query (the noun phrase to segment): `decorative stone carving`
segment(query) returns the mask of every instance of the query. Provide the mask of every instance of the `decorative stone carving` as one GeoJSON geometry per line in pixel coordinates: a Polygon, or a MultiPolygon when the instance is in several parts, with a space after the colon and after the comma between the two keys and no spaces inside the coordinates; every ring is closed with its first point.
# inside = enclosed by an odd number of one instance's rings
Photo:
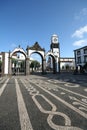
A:
{"type": "Polygon", "coordinates": [[[45,49],[40,47],[41,46],[37,43],[39,42],[35,42],[35,44],[31,47],[26,48],[28,49],[41,51],[45,51],[45,49]]]}

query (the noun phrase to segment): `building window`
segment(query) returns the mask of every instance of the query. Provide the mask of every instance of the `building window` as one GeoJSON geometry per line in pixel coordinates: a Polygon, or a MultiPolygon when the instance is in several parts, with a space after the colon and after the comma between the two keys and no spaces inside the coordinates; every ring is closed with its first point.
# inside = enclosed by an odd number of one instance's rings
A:
{"type": "Polygon", "coordinates": [[[87,49],[84,49],[84,54],[87,54],[87,49]]]}
{"type": "Polygon", "coordinates": [[[77,63],[81,63],[81,57],[77,57],[77,63]]]}
{"type": "Polygon", "coordinates": [[[86,64],[87,60],[87,56],[84,56],[84,61],[86,64]]]}
{"type": "Polygon", "coordinates": [[[77,51],[77,55],[80,55],[80,51],[81,50],[77,51]]]}

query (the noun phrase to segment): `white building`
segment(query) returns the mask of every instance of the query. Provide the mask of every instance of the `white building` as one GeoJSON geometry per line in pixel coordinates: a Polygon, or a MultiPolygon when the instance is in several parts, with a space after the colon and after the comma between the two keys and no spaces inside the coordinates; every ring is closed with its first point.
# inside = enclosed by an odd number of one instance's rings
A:
{"type": "Polygon", "coordinates": [[[5,52],[1,52],[0,55],[0,60],[2,63],[1,69],[2,73],[7,75],[8,73],[8,69],[9,65],[8,67],[8,61],[9,53],[5,52]]]}
{"type": "Polygon", "coordinates": [[[75,67],[75,59],[71,57],[61,57],[60,60],[60,70],[73,70],[75,67]]]}
{"type": "MultiPolygon", "coordinates": [[[[75,69],[75,59],[72,57],[60,57],[60,71],[73,70],[75,69]]],[[[47,67],[48,67],[52,69],[53,68],[52,61],[51,57],[50,56],[47,63],[47,67]]]]}
{"type": "Polygon", "coordinates": [[[84,63],[87,63],[87,46],[84,46],[84,47],[74,50],[75,60],[75,66],[78,67],[78,66],[82,67],[86,64],[84,63]]]}
{"type": "Polygon", "coordinates": [[[2,61],[2,54],[0,52],[0,61],[2,61]]]}

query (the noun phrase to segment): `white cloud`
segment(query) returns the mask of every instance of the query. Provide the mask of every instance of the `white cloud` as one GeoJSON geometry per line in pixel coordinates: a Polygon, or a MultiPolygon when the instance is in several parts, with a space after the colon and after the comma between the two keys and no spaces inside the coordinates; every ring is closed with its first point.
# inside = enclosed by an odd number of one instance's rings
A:
{"type": "Polygon", "coordinates": [[[87,25],[83,27],[82,27],[74,32],[72,35],[72,37],[83,38],[85,33],[87,33],[87,25]]]}
{"type": "Polygon", "coordinates": [[[80,13],[81,14],[85,16],[86,14],[87,16],[87,8],[83,8],[80,13]]]}
{"type": "Polygon", "coordinates": [[[78,14],[75,14],[75,20],[84,20],[86,18],[87,14],[87,8],[83,8],[78,14]]]}
{"type": "Polygon", "coordinates": [[[80,46],[87,45],[87,39],[83,39],[81,40],[76,41],[72,44],[75,46],[80,46]]]}

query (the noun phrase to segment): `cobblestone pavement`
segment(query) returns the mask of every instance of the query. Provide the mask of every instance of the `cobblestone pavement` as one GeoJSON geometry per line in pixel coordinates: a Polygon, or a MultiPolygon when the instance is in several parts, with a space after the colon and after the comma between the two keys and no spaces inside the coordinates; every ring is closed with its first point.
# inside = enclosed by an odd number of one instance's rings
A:
{"type": "Polygon", "coordinates": [[[59,74],[52,74],[40,75],[20,76],[4,77],[0,78],[0,130],[87,130],[87,76],[81,75],[75,75],[68,73],[63,73],[59,74]]]}

